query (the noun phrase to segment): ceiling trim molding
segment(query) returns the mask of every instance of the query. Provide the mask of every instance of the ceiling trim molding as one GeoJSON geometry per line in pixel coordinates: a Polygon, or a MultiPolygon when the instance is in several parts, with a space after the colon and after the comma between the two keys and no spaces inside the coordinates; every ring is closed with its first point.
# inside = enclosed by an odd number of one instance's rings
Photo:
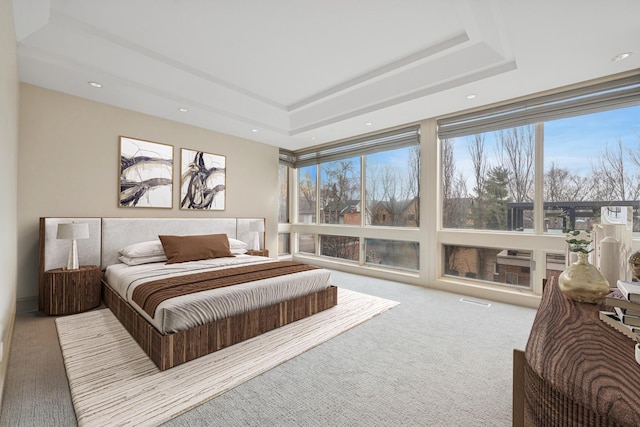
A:
{"type": "Polygon", "coordinates": [[[404,67],[423,61],[437,54],[461,45],[469,41],[468,35],[463,32],[440,43],[433,45],[400,59],[387,64],[339,84],[328,89],[306,98],[287,107],[287,111],[292,111],[306,107],[313,103],[332,96],[338,93],[352,89],[359,85],[399,70],[404,67]]]}
{"type": "Polygon", "coordinates": [[[289,136],[293,136],[355,117],[397,105],[466,84],[474,82],[501,74],[517,70],[517,66],[516,62],[512,60],[495,66],[435,85],[416,91],[396,97],[355,110],[326,119],[293,129],[289,132],[289,136]]]}
{"type": "Polygon", "coordinates": [[[221,79],[215,77],[207,73],[176,60],[144,47],[123,38],[80,21],[72,17],[52,9],[50,23],[60,26],[68,30],[81,32],[126,49],[148,58],[162,63],[198,78],[202,79],[253,99],[285,112],[287,111],[285,106],[270,99],[259,95],[221,79]]]}

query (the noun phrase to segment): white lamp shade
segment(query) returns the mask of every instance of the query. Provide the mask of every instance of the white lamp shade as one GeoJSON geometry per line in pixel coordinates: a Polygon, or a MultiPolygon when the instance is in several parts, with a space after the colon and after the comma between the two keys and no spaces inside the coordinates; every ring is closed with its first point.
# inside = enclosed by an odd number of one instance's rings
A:
{"type": "Polygon", "coordinates": [[[255,221],[250,223],[250,231],[259,232],[263,232],[265,231],[264,227],[264,223],[261,221],[255,221]]]}
{"type": "Polygon", "coordinates": [[[58,224],[57,231],[57,239],[64,239],[68,240],[85,239],[89,238],[89,228],[87,223],[62,223],[58,224]]]}

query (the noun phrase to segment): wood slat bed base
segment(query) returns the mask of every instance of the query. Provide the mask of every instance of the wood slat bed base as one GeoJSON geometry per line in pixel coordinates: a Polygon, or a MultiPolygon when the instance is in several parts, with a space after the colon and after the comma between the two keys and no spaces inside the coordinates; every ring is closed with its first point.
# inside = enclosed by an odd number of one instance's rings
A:
{"type": "Polygon", "coordinates": [[[103,301],[157,366],[162,371],[256,336],[330,308],[337,304],[337,287],[332,286],[324,290],[266,307],[254,310],[173,334],[163,335],[114,291],[107,283],[103,281],[103,301]]]}

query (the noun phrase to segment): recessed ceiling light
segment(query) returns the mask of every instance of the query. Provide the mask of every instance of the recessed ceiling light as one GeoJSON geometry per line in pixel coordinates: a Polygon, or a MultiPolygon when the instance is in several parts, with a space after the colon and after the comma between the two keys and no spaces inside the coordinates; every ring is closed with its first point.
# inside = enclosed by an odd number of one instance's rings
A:
{"type": "Polygon", "coordinates": [[[476,98],[477,96],[477,94],[472,94],[474,93],[466,95],[466,99],[470,100],[476,98]]]}
{"type": "Polygon", "coordinates": [[[633,53],[629,52],[627,52],[619,54],[612,58],[612,61],[616,62],[621,61],[628,58],[633,53]]]}
{"type": "Polygon", "coordinates": [[[93,87],[96,88],[102,88],[103,85],[97,82],[93,81],[89,81],[88,84],[93,87]]]}
{"type": "Polygon", "coordinates": [[[311,140],[316,140],[316,139],[315,135],[314,137],[311,137],[311,140]]]}
{"type": "Polygon", "coordinates": [[[188,109],[183,107],[177,109],[181,112],[188,112],[188,109]]]}
{"type": "Polygon", "coordinates": [[[252,132],[257,133],[258,131],[258,129],[252,129],[252,132]]]}
{"type": "Polygon", "coordinates": [[[371,126],[372,124],[372,122],[366,122],[365,125],[367,126],[371,126]]]}

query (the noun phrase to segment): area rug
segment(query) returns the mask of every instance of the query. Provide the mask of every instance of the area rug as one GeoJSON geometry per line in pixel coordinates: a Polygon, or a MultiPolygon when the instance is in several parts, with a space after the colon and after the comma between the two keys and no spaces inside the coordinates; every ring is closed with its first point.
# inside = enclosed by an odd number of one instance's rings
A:
{"type": "Polygon", "coordinates": [[[55,319],[75,412],[79,426],[152,426],[165,422],[229,390],[238,385],[275,367],[395,306],[397,302],[338,288],[338,305],[330,309],[230,347],[162,372],[153,363],[108,309],[104,309],[55,319]]]}

